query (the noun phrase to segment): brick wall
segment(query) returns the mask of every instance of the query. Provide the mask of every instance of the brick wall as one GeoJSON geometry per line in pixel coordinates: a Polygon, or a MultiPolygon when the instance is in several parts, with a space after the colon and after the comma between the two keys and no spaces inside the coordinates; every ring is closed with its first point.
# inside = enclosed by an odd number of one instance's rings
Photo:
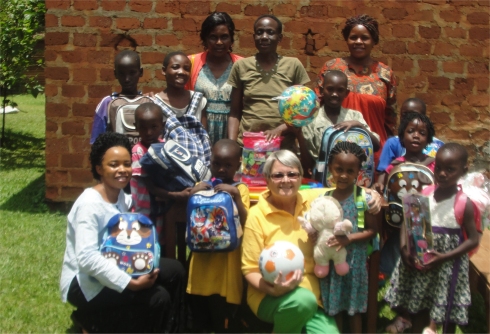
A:
{"type": "Polygon", "coordinates": [[[376,17],[380,24],[380,44],[373,50],[373,56],[391,66],[398,77],[398,102],[413,96],[422,98],[428,105],[428,111],[436,126],[437,136],[446,141],[457,141],[467,146],[474,166],[488,168],[490,161],[489,66],[489,22],[490,2],[486,0],[443,0],[393,1],[381,0],[361,1],[269,0],[265,1],[247,0],[210,1],[186,0],[47,0],[45,45],[46,109],[46,198],[55,201],[67,201],[75,199],[83,188],[92,184],[88,155],[90,150],[89,139],[94,109],[101,98],[119,89],[113,74],[113,61],[118,49],[134,48],[141,54],[144,72],[140,87],[144,92],[160,90],[165,85],[161,70],[161,63],[165,54],[173,50],[182,50],[190,54],[201,51],[199,36],[200,25],[206,16],[215,10],[228,12],[234,20],[236,27],[236,39],[233,50],[240,55],[249,56],[255,53],[252,37],[254,19],[259,15],[271,12],[284,22],[284,38],[278,53],[298,57],[313,79],[326,59],[347,55],[347,47],[339,32],[348,16],[365,13],[376,17]]]}

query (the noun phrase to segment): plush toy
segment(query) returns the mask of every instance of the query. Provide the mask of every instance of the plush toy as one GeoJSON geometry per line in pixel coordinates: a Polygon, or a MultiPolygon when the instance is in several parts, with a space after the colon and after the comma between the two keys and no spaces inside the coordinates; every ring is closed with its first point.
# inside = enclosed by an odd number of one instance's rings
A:
{"type": "Polygon", "coordinates": [[[344,247],[337,251],[335,247],[331,247],[327,245],[328,240],[331,236],[338,235],[346,235],[352,231],[352,223],[348,220],[343,218],[343,212],[342,208],[337,200],[330,196],[321,196],[312,201],[310,211],[306,212],[305,217],[298,217],[299,222],[308,234],[318,232],[318,236],[314,250],[314,257],[315,263],[314,272],[317,277],[322,278],[328,275],[329,271],[329,261],[333,259],[336,273],[341,276],[346,275],[349,271],[349,266],[346,260],[347,253],[344,247]]]}

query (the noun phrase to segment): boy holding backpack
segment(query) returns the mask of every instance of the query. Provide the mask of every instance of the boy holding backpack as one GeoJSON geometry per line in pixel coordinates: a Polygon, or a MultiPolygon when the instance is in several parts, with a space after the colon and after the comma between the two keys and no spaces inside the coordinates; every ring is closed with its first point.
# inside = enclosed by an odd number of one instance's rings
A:
{"type": "Polygon", "coordinates": [[[335,129],[342,129],[346,131],[353,127],[360,127],[367,131],[373,144],[374,152],[380,148],[379,135],[371,131],[368,125],[359,111],[343,108],[342,103],[349,93],[348,86],[348,77],[342,72],[337,70],[327,71],[324,75],[324,83],[322,89],[322,105],[314,119],[309,125],[303,127],[302,131],[298,131],[298,139],[300,146],[302,164],[305,172],[311,175],[315,162],[319,155],[323,134],[328,127],[334,126],[335,129]]]}
{"type": "MultiPolygon", "coordinates": [[[[190,261],[187,291],[190,296],[190,304],[193,316],[195,330],[199,332],[230,332],[228,325],[241,302],[243,285],[242,281],[240,247],[228,252],[193,252],[190,261]]],[[[227,139],[221,139],[213,145],[211,159],[211,173],[213,178],[219,179],[223,182],[213,187],[216,192],[226,192],[231,195],[238,211],[241,225],[245,224],[250,204],[248,187],[244,184],[235,185],[234,176],[240,165],[241,150],[237,142],[227,139]]],[[[192,189],[191,195],[203,190],[212,189],[208,183],[201,182],[192,189]]]]}

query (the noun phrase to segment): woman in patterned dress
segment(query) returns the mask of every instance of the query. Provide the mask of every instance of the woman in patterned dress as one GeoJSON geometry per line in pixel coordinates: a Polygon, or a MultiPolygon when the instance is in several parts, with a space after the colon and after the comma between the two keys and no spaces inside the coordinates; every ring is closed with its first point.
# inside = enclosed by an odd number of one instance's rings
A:
{"type": "Polygon", "coordinates": [[[185,88],[203,93],[208,102],[206,111],[202,117],[203,124],[208,132],[212,144],[223,138],[227,138],[227,120],[230,109],[231,100],[230,96],[232,87],[227,82],[233,63],[242,58],[232,53],[232,45],[234,41],[234,23],[228,14],[224,12],[215,12],[206,18],[202,24],[200,36],[205,50],[205,52],[188,56],[192,64],[191,75],[190,79],[185,88]]]}
{"type": "MultiPolygon", "coordinates": [[[[371,58],[371,52],[373,48],[379,41],[378,21],[367,15],[360,15],[347,19],[342,35],[347,43],[350,53],[348,57],[332,59],[326,62],[318,74],[316,92],[319,97],[322,92],[324,72],[332,70],[340,70],[348,76],[350,93],[342,103],[343,107],[360,111],[370,128],[380,136],[381,148],[389,135],[393,136],[395,132],[396,86],[395,77],[389,66],[371,58]]],[[[380,149],[375,155],[375,162],[379,161],[380,149]]]]}

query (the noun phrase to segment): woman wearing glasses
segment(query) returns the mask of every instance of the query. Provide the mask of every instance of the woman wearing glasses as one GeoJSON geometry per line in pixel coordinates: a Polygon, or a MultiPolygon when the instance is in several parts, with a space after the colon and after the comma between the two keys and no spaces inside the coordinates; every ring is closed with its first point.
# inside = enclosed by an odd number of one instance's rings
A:
{"type": "MultiPolygon", "coordinates": [[[[338,332],[334,319],[326,316],[321,307],[319,282],[313,271],[314,266],[313,251],[314,242],[301,227],[297,218],[304,215],[310,208],[310,202],[315,198],[325,193],[326,189],[312,189],[299,191],[303,171],[300,161],[294,153],[286,150],[281,150],[272,153],[265,163],[263,171],[267,181],[268,190],[261,195],[257,204],[250,210],[245,227],[242,252],[242,271],[248,283],[247,301],[253,312],[262,320],[274,324],[274,333],[301,333],[305,328],[307,333],[334,333],[338,332]],[[258,261],[261,251],[268,245],[280,240],[291,242],[300,248],[305,258],[305,266],[304,275],[299,269],[291,277],[283,282],[279,275],[274,284],[267,283],[260,273],[258,261]]],[[[380,211],[379,195],[374,195],[375,200],[370,204],[373,211],[380,211]]]]}

